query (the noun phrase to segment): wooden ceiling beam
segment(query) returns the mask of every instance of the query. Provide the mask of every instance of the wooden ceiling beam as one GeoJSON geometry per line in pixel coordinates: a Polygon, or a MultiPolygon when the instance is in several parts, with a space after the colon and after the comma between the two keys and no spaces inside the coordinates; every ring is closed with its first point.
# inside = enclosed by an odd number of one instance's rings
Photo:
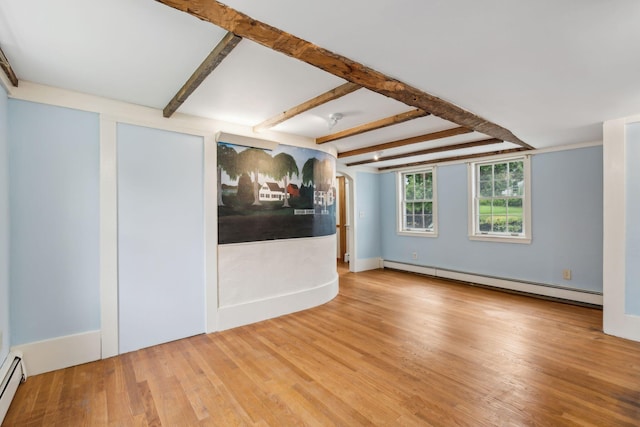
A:
{"type": "Polygon", "coordinates": [[[238,44],[243,39],[229,31],[210,53],[176,94],[163,110],[163,116],[167,118],[171,116],[183,103],[200,85],[211,73],[228,55],[238,44]]]}
{"type": "Polygon", "coordinates": [[[385,171],[394,169],[398,169],[410,167],[415,167],[446,162],[463,160],[487,157],[497,155],[503,155],[526,151],[526,148],[519,148],[507,149],[503,150],[465,155],[454,156],[429,160],[425,161],[414,162],[398,165],[382,167],[378,168],[378,171],[385,171]]]}
{"type": "Polygon", "coordinates": [[[332,134],[320,137],[315,140],[316,144],[321,144],[360,134],[393,125],[398,124],[418,118],[427,116],[430,114],[420,109],[415,109],[410,111],[402,113],[348,129],[332,134]]]}
{"type": "Polygon", "coordinates": [[[459,127],[454,128],[422,135],[394,141],[352,150],[338,153],[338,158],[347,157],[374,152],[419,143],[463,134],[473,132],[470,128],[459,127]]]}
{"type": "Polygon", "coordinates": [[[458,106],[402,82],[361,64],[252,18],[215,0],[155,0],[161,3],[182,11],[274,50],[307,63],[372,91],[394,99],[452,122],[498,139],[508,141],[526,148],[532,148],[507,129],[472,113],[458,106]]]}
{"type": "Polygon", "coordinates": [[[483,140],[442,146],[406,153],[381,157],[368,159],[351,163],[347,163],[347,167],[371,163],[410,157],[431,154],[446,151],[452,151],[471,148],[488,145],[502,143],[502,140],[493,138],[483,140]]]}
{"type": "Polygon", "coordinates": [[[351,93],[361,88],[360,86],[349,82],[302,103],[283,112],[253,127],[254,132],[260,132],[273,127],[295,116],[321,105],[351,93]]]}
{"type": "Polygon", "coordinates": [[[13,69],[10,64],[8,59],[0,47],[0,66],[6,75],[13,85],[13,86],[18,87],[19,81],[13,69]]]}

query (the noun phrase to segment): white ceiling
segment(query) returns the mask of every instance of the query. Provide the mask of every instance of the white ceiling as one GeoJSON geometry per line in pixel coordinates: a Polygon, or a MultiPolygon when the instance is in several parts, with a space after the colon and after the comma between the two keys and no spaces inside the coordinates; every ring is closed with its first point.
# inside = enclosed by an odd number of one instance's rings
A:
{"type": "MultiPolygon", "coordinates": [[[[603,120],[640,113],[640,3],[636,0],[539,0],[535,1],[491,0],[365,0],[306,2],[295,0],[225,0],[225,4],[266,23],[349,58],[459,106],[508,129],[525,142],[537,148],[601,140],[603,120]]],[[[20,79],[50,85],[162,109],[227,31],[151,0],[1,0],[0,5],[0,44],[20,79]]],[[[180,112],[252,126],[342,84],[344,80],[244,39],[181,107],[180,112]]],[[[414,109],[396,101],[362,89],[278,125],[274,130],[313,138],[414,109]],[[331,132],[327,127],[326,118],[336,111],[345,116],[331,132]]],[[[432,116],[333,142],[340,152],[458,126],[432,116]]],[[[442,145],[484,139],[485,135],[473,133],[389,151],[388,155],[442,145]]],[[[380,165],[399,164],[417,159],[406,159],[380,165]]],[[[351,163],[367,156],[340,159],[351,163]]],[[[480,151],[497,149],[489,145],[480,151]]],[[[437,158],[443,154],[419,157],[437,158]]],[[[515,147],[504,143],[499,148],[515,147]]],[[[479,151],[475,149],[454,155],[479,151]]]]}

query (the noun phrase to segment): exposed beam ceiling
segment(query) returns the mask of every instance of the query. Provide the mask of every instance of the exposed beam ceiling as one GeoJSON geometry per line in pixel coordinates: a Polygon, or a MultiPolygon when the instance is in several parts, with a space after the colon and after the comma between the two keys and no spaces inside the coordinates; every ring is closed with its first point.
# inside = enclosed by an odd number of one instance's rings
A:
{"type": "Polygon", "coordinates": [[[458,127],[454,128],[413,137],[361,148],[338,153],[338,158],[348,157],[373,152],[419,143],[463,134],[472,132],[472,130],[464,127],[458,127]]]}
{"type": "Polygon", "coordinates": [[[193,92],[227,56],[238,44],[242,38],[230,32],[228,32],[201,64],[168,104],[163,111],[163,116],[168,118],[174,113],[193,92]]]}
{"type": "Polygon", "coordinates": [[[382,171],[412,167],[422,166],[432,164],[463,160],[500,155],[511,154],[527,150],[523,148],[514,148],[512,149],[508,149],[489,152],[477,153],[465,155],[453,156],[423,161],[414,162],[398,165],[382,167],[378,168],[378,171],[382,171]]]}
{"type": "Polygon", "coordinates": [[[450,145],[431,148],[412,152],[399,154],[363,160],[355,162],[347,163],[347,166],[353,166],[383,161],[393,160],[410,157],[431,154],[438,152],[459,150],[488,145],[502,143],[503,141],[499,139],[492,138],[488,139],[450,145]]]}
{"type": "Polygon", "coordinates": [[[361,88],[359,85],[351,83],[346,83],[342,85],[304,102],[281,113],[253,127],[254,132],[258,132],[266,130],[293,117],[318,106],[351,93],[361,88]]]}
{"type": "Polygon", "coordinates": [[[19,82],[17,77],[12,68],[7,58],[0,47],[0,66],[9,79],[13,85],[17,87],[19,82]]]}
{"type": "Polygon", "coordinates": [[[533,148],[518,138],[510,131],[449,102],[418,89],[345,57],[337,54],[264,23],[254,19],[214,0],[155,0],[161,3],[190,14],[240,36],[317,67],[327,72],[375,92],[420,109],[457,124],[499,139],[513,143],[529,149],[533,148]]]}
{"type": "Polygon", "coordinates": [[[420,109],[416,109],[407,112],[388,117],[348,129],[326,136],[320,137],[315,140],[316,144],[321,144],[360,134],[389,126],[391,125],[398,124],[411,120],[429,115],[430,114],[420,109]]]}

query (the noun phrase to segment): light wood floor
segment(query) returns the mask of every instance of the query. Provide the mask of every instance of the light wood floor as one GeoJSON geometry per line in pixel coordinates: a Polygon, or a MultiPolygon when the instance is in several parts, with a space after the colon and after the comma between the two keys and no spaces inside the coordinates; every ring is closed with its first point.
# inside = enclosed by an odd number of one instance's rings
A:
{"type": "Polygon", "coordinates": [[[3,425],[112,426],[198,426],[399,425],[476,426],[513,425],[640,426],[640,344],[605,335],[601,331],[602,311],[519,296],[388,270],[354,274],[341,270],[340,296],[325,305],[307,311],[219,333],[198,336],[51,373],[30,377],[20,388],[3,425]]]}

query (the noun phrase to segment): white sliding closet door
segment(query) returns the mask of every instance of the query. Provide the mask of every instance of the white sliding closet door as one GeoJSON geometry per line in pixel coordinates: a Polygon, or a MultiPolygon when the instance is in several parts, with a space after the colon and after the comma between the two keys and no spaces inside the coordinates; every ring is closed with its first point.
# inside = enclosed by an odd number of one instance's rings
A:
{"type": "Polygon", "coordinates": [[[189,135],[118,123],[117,133],[118,207],[118,255],[119,351],[123,353],[205,332],[204,230],[203,203],[203,137],[189,135]]]}

